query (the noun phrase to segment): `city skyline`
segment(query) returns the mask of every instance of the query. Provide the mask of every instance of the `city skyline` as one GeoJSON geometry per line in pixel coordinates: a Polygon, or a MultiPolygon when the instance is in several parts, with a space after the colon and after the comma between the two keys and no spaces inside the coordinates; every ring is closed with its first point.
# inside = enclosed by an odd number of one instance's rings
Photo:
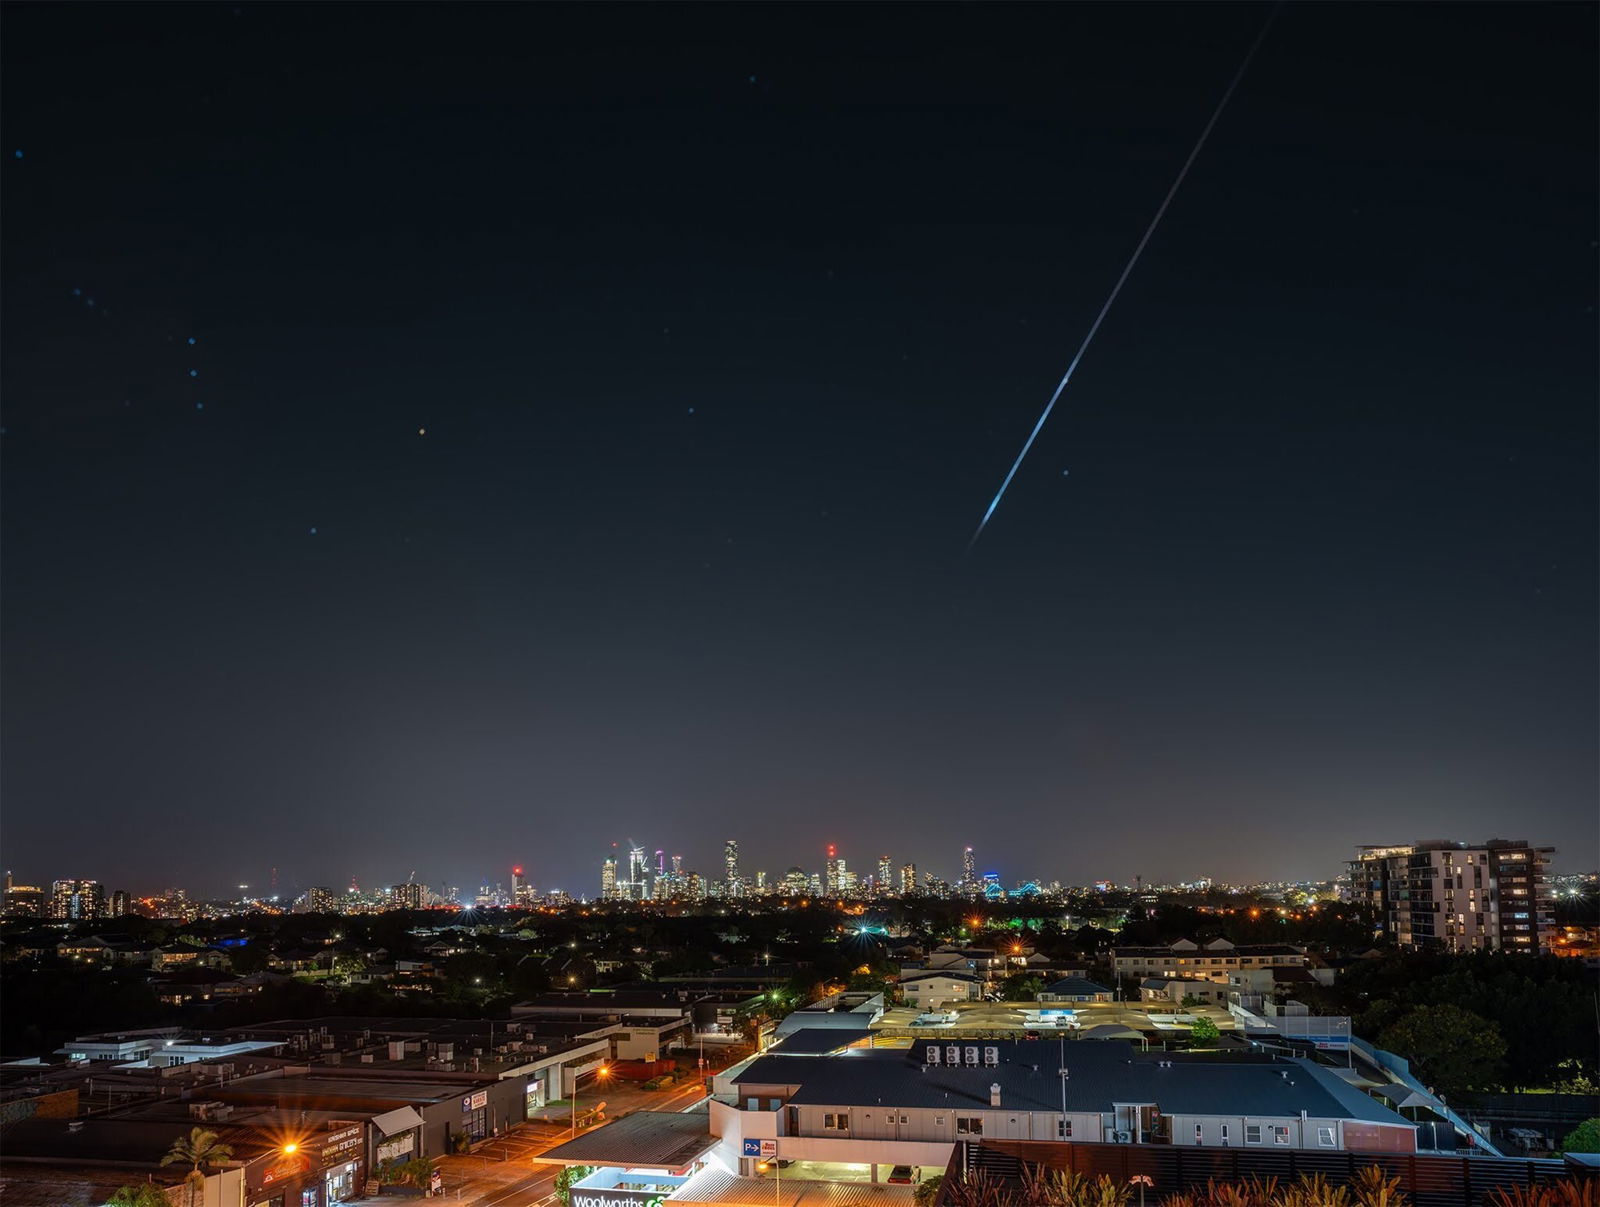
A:
{"type": "MultiPolygon", "coordinates": [[[[726,847],[740,840],[726,839],[715,845],[723,861],[714,875],[709,862],[699,866],[683,853],[617,843],[585,869],[541,878],[535,865],[522,861],[467,875],[427,875],[414,868],[405,882],[431,893],[448,888],[453,900],[466,905],[483,892],[499,889],[511,905],[523,894],[541,900],[553,894],[574,900],[650,901],[662,899],[654,890],[658,877],[681,895],[732,899],[783,892],[786,873],[796,868],[806,874],[804,893],[824,896],[868,894],[904,895],[908,870],[919,893],[933,883],[949,896],[977,895],[991,881],[1010,894],[1025,886],[1091,890],[1097,887],[1167,889],[1213,884],[1223,888],[1297,884],[1326,884],[1348,879],[1352,864],[1349,850],[1330,860],[1324,875],[1228,877],[1193,868],[1189,873],[1161,875],[1133,872],[1074,879],[1040,868],[1009,871],[984,865],[971,845],[959,847],[949,866],[879,852],[850,866],[847,886],[833,882],[833,864],[850,865],[853,857],[836,844],[826,844],[815,863],[773,861],[759,868],[741,859],[741,889],[727,891],[726,847]],[[890,869],[887,881],[881,880],[885,864],[890,869]]],[[[181,885],[171,877],[133,886],[137,897],[179,888],[195,899],[236,900],[241,897],[286,902],[315,889],[341,893],[358,887],[363,894],[386,893],[400,881],[381,872],[309,879],[274,867],[265,880],[193,881],[181,885]]],[[[1406,850],[1430,844],[1471,848],[1488,841],[1523,841],[1523,835],[1496,835],[1470,839],[1411,838],[1387,844],[1362,844],[1350,850],[1406,850]]],[[[1552,876],[1576,877],[1594,875],[1596,867],[1582,865],[1582,854],[1563,862],[1559,849],[1543,848],[1552,876]]],[[[115,875],[83,876],[83,880],[98,882],[109,896],[113,880],[119,892],[131,886],[115,875]]],[[[41,887],[63,879],[59,874],[30,878],[41,887]]],[[[15,875],[19,885],[31,881],[28,875],[15,875]]],[[[8,886],[16,869],[5,871],[8,886]]]]}
{"type": "Polygon", "coordinates": [[[506,880],[510,854],[538,881],[592,891],[609,844],[681,845],[689,867],[721,879],[730,836],[741,868],[778,874],[833,841],[859,875],[885,853],[951,880],[970,842],[980,877],[1322,879],[1357,846],[1437,835],[1528,837],[1576,864],[1594,849],[1600,735],[1596,480],[1594,8],[1585,6],[1029,5],[983,10],[991,53],[975,53],[969,9],[723,7],[471,6],[465,8],[241,5],[9,6],[1,83],[5,356],[0,362],[1,861],[27,875],[93,876],[115,885],[369,882],[506,880]],[[1243,59],[1276,10],[1257,53],[977,547],[969,537],[1243,59]]]}

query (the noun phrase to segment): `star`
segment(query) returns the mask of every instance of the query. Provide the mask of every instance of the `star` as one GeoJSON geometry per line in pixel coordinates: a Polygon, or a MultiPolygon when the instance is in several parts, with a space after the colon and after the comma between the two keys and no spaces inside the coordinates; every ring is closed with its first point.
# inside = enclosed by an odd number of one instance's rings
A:
{"type": "Polygon", "coordinates": [[[195,337],[190,336],[187,340],[187,344],[190,346],[194,346],[197,342],[195,337]]]}
{"type": "Polygon", "coordinates": [[[194,369],[190,369],[188,375],[192,378],[198,378],[198,370],[194,369]]]}
{"type": "Polygon", "coordinates": [[[418,436],[426,436],[426,428],[424,427],[418,429],[418,436]]]}
{"type": "Polygon", "coordinates": [[[314,526],[309,529],[309,535],[317,535],[317,528],[314,526]]]}

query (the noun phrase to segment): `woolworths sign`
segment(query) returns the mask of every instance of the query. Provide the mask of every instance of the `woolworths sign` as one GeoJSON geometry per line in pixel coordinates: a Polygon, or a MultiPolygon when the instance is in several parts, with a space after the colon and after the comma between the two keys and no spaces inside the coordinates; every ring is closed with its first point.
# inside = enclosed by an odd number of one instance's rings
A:
{"type": "Polygon", "coordinates": [[[655,1191],[634,1191],[609,1188],[575,1189],[570,1192],[571,1207],[657,1207],[664,1202],[664,1195],[655,1191]]]}

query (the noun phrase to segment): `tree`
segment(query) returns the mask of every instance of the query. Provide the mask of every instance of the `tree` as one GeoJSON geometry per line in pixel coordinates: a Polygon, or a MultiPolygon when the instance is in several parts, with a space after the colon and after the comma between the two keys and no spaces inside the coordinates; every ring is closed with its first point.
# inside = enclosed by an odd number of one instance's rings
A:
{"type": "Polygon", "coordinates": [[[231,1161],[233,1154],[231,1146],[221,1141],[217,1133],[201,1127],[194,1127],[188,1136],[175,1139],[170,1149],[159,1161],[162,1166],[184,1163],[191,1164],[191,1171],[185,1178],[191,1204],[195,1201],[205,1182],[204,1165],[231,1161]]]}
{"type": "Polygon", "coordinates": [[[939,1174],[918,1183],[914,1188],[913,1195],[916,1207],[929,1207],[938,1199],[944,1176],[939,1174]]]}
{"type": "Polygon", "coordinates": [[[572,1185],[594,1171],[595,1167],[589,1166],[568,1166],[557,1175],[554,1185],[555,1193],[564,1207],[570,1207],[572,1185]]]}
{"type": "Polygon", "coordinates": [[[1409,1059],[1437,1093],[1453,1093],[1465,1090],[1493,1088],[1501,1083],[1507,1046],[1497,1026],[1480,1016],[1453,1005],[1418,1006],[1380,1034],[1379,1045],[1409,1059]]]}
{"type": "Polygon", "coordinates": [[[120,1186],[107,1201],[107,1207],[171,1207],[171,1201],[163,1188],[152,1183],[147,1182],[120,1186]]]}
{"type": "Polygon", "coordinates": [[[1591,1117],[1569,1132],[1560,1145],[1562,1152],[1579,1153],[1600,1153],[1600,1117],[1591,1117]]]}
{"type": "Polygon", "coordinates": [[[1036,995],[1044,990],[1044,982],[1039,976],[1023,972],[1006,977],[1000,984],[1000,996],[1007,1001],[1032,1001],[1036,999],[1036,995]]]}
{"type": "Polygon", "coordinates": [[[1199,1016],[1192,1025],[1190,1034],[1192,1044],[1209,1044],[1217,1042],[1220,1037],[1220,1032],[1215,1022],[1207,1016],[1199,1016]]]}

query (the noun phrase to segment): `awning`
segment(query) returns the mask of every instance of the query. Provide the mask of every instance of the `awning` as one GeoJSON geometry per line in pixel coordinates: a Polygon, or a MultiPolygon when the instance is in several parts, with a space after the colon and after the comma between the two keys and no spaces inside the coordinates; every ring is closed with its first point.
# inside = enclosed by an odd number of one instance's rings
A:
{"type": "Polygon", "coordinates": [[[371,1121],[379,1130],[386,1137],[421,1126],[424,1120],[413,1107],[407,1106],[375,1117],[371,1121]]]}
{"type": "Polygon", "coordinates": [[[1393,1084],[1375,1087],[1372,1093],[1387,1100],[1395,1109],[1412,1108],[1418,1107],[1431,1110],[1442,1114],[1443,1108],[1437,1099],[1413,1090],[1403,1085],[1393,1084]]]}

